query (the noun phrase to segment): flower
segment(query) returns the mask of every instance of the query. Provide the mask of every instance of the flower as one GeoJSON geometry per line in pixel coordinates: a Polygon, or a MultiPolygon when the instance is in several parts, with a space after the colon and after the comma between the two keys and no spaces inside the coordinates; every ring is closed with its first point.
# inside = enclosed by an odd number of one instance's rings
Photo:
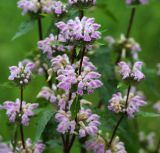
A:
{"type": "Polygon", "coordinates": [[[145,76],[144,75],[141,71],[142,70],[140,70],[143,64],[143,63],[139,61],[134,63],[133,67],[131,68],[126,62],[122,61],[118,63],[119,71],[119,72],[121,75],[123,80],[129,79],[133,79],[133,80],[138,82],[142,80],[142,78],[143,80],[145,76]]]}
{"type": "Polygon", "coordinates": [[[51,90],[49,87],[43,87],[39,93],[38,92],[37,98],[43,98],[51,102],[51,103],[55,103],[57,99],[56,95],[55,94],[56,87],[53,83],[52,88],[51,90]]]}
{"type": "Polygon", "coordinates": [[[45,147],[45,145],[41,142],[43,141],[39,141],[35,144],[34,149],[34,153],[42,153],[44,151],[45,147]]]}
{"type": "Polygon", "coordinates": [[[8,79],[16,82],[17,84],[23,86],[21,85],[25,85],[28,84],[31,79],[32,72],[32,68],[33,69],[35,65],[32,63],[27,63],[26,65],[21,63],[21,61],[18,65],[18,68],[17,66],[13,66],[9,67],[10,73],[10,75],[8,79]]]}
{"type": "Polygon", "coordinates": [[[95,23],[95,19],[93,18],[88,18],[84,16],[80,21],[80,18],[78,17],[76,17],[75,20],[70,19],[67,23],[61,22],[56,23],[57,28],[60,30],[60,34],[62,34],[66,40],[72,43],[72,42],[76,42],[80,43],[80,41],[87,43],[90,43],[100,38],[100,32],[98,30],[100,27],[100,25],[95,23]]]}
{"type": "Polygon", "coordinates": [[[10,147],[4,143],[1,143],[0,141],[0,153],[12,153],[14,152],[10,149],[12,148],[8,148],[10,147]]]}
{"type": "Polygon", "coordinates": [[[70,112],[66,112],[62,110],[59,110],[55,116],[56,121],[59,123],[57,129],[58,132],[64,134],[68,132],[72,134],[75,132],[75,128],[76,124],[75,120],[72,120],[71,118],[71,114],[70,112]]]}
{"type": "Polygon", "coordinates": [[[109,149],[104,153],[127,153],[125,149],[124,143],[120,141],[119,142],[119,137],[115,137],[111,145],[110,149],[109,149]]]}
{"type": "Polygon", "coordinates": [[[59,88],[63,89],[65,91],[69,91],[71,89],[72,85],[76,84],[77,82],[76,76],[75,69],[73,66],[69,65],[68,64],[64,70],[61,70],[61,74],[58,75],[57,80],[58,80],[60,81],[57,86],[59,88]]]}
{"type": "Polygon", "coordinates": [[[137,3],[141,4],[145,4],[148,3],[148,0],[126,0],[126,3],[130,5],[131,4],[137,3]]]}
{"type": "Polygon", "coordinates": [[[90,109],[86,109],[86,110],[82,107],[78,114],[77,113],[78,123],[80,127],[79,131],[79,135],[80,137],[84,137],[88,135],[93,136],[95,136],[98,132],[98,128],[100,124],[99,118],[101,118],[96,114],[92,114],[92,111],[90,109]]]}
{"type": "Polygon", "coordinates": [[[38,0],[19,0],[17,4],[18,5],[18,9],[19,7],[22,11],[22,15],[24,15],[28,13],[38,13],[38,12],[40,8],[40,2],[39,4],[38,0]]]}
{"type": "Polygon", "coordinates": [[[65,47],[62,45],[58,43],[66,42],[65,41],[65,40],[62,35],[55,36],[52,34],[50,34],[49,37],[47,37],[43,40],[38,41],[38,47],[42,52],[42,53],[46,54],[45,53],[47,54],[49,58],[51,58],[53,54],[54,53],[58,51],[63,52],[65,51],[65,47]]]}
{"type": "Polygon", "coordinates": [[[108,109],[113,112],[118,113],[122,113],[126,112],[128,117],[131,118],[133,118],[134,117],[136,112],[138,112],[140,107],[145,105],[147,103],[144,100],[144,96],[137,92],[134,93],[130,92],[127,104],[127,108],[126,105],[126,101],[127,97],[122,97],[122,94],[119,92],[115,94],[114,93],[111,99],[109,100],[109,104],[108,109]]]}
{"type": "Polygon", "coordinates": [[[71,5],[75,5],[79,6],[77,5],[82,6],[82,5],[85,6],[91,6],[96,4],[96,0],[68,0],[68,3],[71,5]]]}
{"type": "Polygon", "coordinates": [[[15,119],[19,117],[20,114],[21,122],[24,126],[28,126],[29,124],[30,117],[34,116],[34,114],[33,110],[37,108],[38,106],[38,104],[36,103],[30,104],[29,102],[27,105],[25,101],[22,102],[22,111],[21,113],[20,107],[21,103],[20,99],[16,99],[16,102],[9,101],[5,101],[3,106],[1,106],[1,109],[5,109],[7,111],[6,113],[9,118],[10,123],[11,122],[15,122],[17,120],[15,119]]]}
{"type": "Polygon", "coordinates": [[[156,113],[160,113],[160,101],[156,103],[153,105],[153,108],[158,112],[156,113]]]}
{"type": "Polygon", "coordinates": [[[136,59],[138,59],[138,54],[141,50],[141,48],[138,42],[135,41],[134,38],[126,38],[124,34],[121,34],[120,38],[117,40],[115,39],[111,36],[106,36],[105,39],[108,43],[109,47],[110,47],[114,50],[119,51],[123,51],[123,54],[133,58],[134,59],[138,60],[136,59]]]}
{"type": "Polygon", "coordinates": [[[66,8],[66,4],[65,6],[61,1],[51,0],[46,0],[48,1],[44,0],[41,0],[42,10],[42,12],[50,14],[55,13],[55,15],[59,16],[67,12],[66,8]]]}

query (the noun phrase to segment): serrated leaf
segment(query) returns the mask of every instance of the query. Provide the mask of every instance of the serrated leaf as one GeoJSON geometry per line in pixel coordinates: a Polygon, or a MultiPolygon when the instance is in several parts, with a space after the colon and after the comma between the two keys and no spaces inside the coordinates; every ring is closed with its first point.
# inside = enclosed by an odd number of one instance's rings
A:
{"type": "Polygon", "coordinates": [[[35,21],[32,19],[31,20],[23,21],[25,22],[21,23],[19,27],[17,32],[16,33],[13,37],[12,40],[14,40],[24,35],[33,29],[35,21]]]}
{"type": "Polygon", "coordinates": [[[53,115],[54,114],[53,110],[47,110],[43,112],[41,117],[38,122],[35,136],[35,142],[37,142],[40,138],[47,124],[53,115]]]}
{"type": "Polygon", "coordinates": [[[160,114],[151,112],[147,112],[139,111],[136,115],[136,116],[149,117],[160,117],[160,114]]]}
{"type": "Polygon", "coordinates": [[[78,97],[80,96],[76,97],[71,106],[71,110],[70,108],[71,112],[72,118],[75,119],[78,112],[79,112],[80,108],[80,97],[78,97]]]}

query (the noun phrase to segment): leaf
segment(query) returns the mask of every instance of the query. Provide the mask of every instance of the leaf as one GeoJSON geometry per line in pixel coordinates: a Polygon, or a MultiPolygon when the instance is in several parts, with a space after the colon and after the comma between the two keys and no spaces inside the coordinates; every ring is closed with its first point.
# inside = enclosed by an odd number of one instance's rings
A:
{"type": "Polygon", "coordinates": [[[148,117],[160,117],[160,114],[156,113],[148,112],[139,111],[137,114],[137,116],[148,117]]]}
{"type": "Polygon", "coordinates": [[[1,88],[14,88],[15,86],[16,85],[12,82],[5,82],[1,84],[0,87],[1,88]]]}
{"type": "Polygon", "coordinates": [[[24,35],[33,29],[35,21],[36,20],[30,19],[32,20],[23,21],[25,22],[21,23],[19,27],[17,32],[16,33],[13,37],[12,40],[14,40],[24,35]]]}
{"type": "Polygon", "coordinates": [[[77,97],[76,98],[73,102],[71,106],[71,114],[73,119],[75,119],[78,112],[79,112],[80,108],[80,97],[79,96],[77,97]]]}
{"type": "Polygon", "coordinates": [[[40,138],[47,124],[53,115],[54,114],[53,110],[47,110],[43,112],[41,117],[38,122],[35,136],[35,142],[37,142],[40,138]]]}

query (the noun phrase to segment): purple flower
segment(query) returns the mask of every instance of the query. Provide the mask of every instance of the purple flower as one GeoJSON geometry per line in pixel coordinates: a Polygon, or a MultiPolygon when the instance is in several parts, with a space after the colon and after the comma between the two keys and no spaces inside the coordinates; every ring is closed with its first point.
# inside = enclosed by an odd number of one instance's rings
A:
{"type": "Polygon", "coordinates": [[[79,135],[80,137],[84,137],[88,135],[95,136],[98,132],[98,128],[100,124],[99,118],[101,118],[96,114],[92,114],[91,110],[90,109],[86,109],[86,110],[82,108],[81,109],[77,116],[78,120],[78,123],[80,127],[79,131],[79,135]]]}
{"type": "Polygon", "coordinates": [[[64,70],[61,70],[61,74],[58,75],[57,80],[58,80],[60,81],[58,85],[56,86],[59,88],[63,89],[65,91],[69,91],[71,89],[72,85],[76,84],[77,82],[76,76],[75,69],[73,66],[69,65],[68,64],[64,70]]]}
{"type": "Polygon", "coordinates": [[[65,6],[61,1],[51,0],[46,0],[48,1],[44,0],[41,0],[42,10],[44,13],[53,14],[54,12],[57,16],[62,15],[62,14],[67,12],[66,8],[66,4],[65,6]]]}
{"type": "Polygon", "coordinates": [[[68,0],[68,3],[71,5],[81,5],[79,6],[83,5],[86,6],[95,5],[96,4],[96,0],[68,0]]]}
{"type": "Polygon", "coordinates": [[[1,143],[0,141],[0,153],[12,153],[14,152],[10,149],[12,148],[8,148],[10,147],[4,143],[1,143]]]}
{"type": "Polygon", "coordinates": [[[21,123],[25,126],[28,126],[30,119],[30,117],[34,116],[34,114],[33,110],[38,107],[38,104],[35,103],[31,104],[30,103],[26,104],[27,103],[23,101],[22,104],[22,114],[21,114],[20,109],[20,99],[16,99],[16,102],[8,101],[4,102],[4,105],[0,107],[2,108],[0,109],[5,109],[7,112],[6,113],[9,118],[10,123],[11,122],[15,122],[17,117],[19,117],[20,113],[21,115],[21,123]]]}
{"type": "Polygon", "coordinates": [[[65,51],[65,47],[63,45],[59,45],[59,43],[65,42],[65,40],[62,35],[55,36],[52,34],[50,34],[49,37],[45,38],[44,40],[40,40],[38,43],[38,47],[44,54],[46,53],[50,59],[52,57],[53,53],[58,51],[63,52],[65,51]]]}
{"type": "Polygon", "coordinates": [[[122,76],[122,79],[125,79],[123,80],[131,78],[132,79],[139,82],[140,81],[143,79],[144,79],[145,76],[144,75],[141,71],[140,69],[141,69],[143,63],[139,61],[134,63],[133,67],[132,68],[125,62],[123,61],[118,63],[119,68],[119,72],[122,76]]]}
{"type": "Polygon", "coordinates": [[[45,147],[45,145],[41,142],[43,141],[39,141],[35,144],[34,149],[34,153],[42,153],[44,151],[45,147]]]}
{"type": "Polygon", "coordinates": [[[32,72],[32,68],[33,69],[35,65],[32,63],[27,63],[26,65],[21,63],[21,61],[18,65],[18,68],[17,66],[13,66],[9,67],[10,73],[10,75],[8,79],[14,81],[19,85],[24,85],[28,84],[31,79],[32,72]]]}
{"type": "Polygon", "coordinates": [[[66,112],[62,110],[60,110],[55,116],[56,121],[59,123],[57,129],[58,132],[64,134],[68,132],[72,134],[74,133],[76,124],[75,120],[73,120],[72,121],[70,112],[66,112]]]}
{"type": "MultiPolygon", "coordinates": [[[[37,98],[43,98],[51,102],[51,103],[55,103],[57,100],[57,96],[56,98],[55,92],[56,88],[51,89],[48,87],[43,87],[39,93],[38,92],[37,98]]],[[[56,86],[54,85],[53,85],[54,87],[56,86]]]]}
{"type": "Polygon", "coordinates": [[[38,13],[38,12],[40,8],[40,2],[39,4],[38,0],[19,0],[17,4],[18,5],[18,9],[19,7],[22,11],[22,15],[24,15],[28,13],[38,13]]]}
{"type": "Polygon", "coordinates": [[[126,112],[129,118],[133,118],[136,112],[138,112],[140,107],[145,105],[147,103],[144,100],[144,96],[137,92],[133,93],[131,92],[129,96],[127,104],[127,109],[126,106],[126,98],[128,97],[122,97],[122,94],[120,93],[113,94],[112,98],[110,99],[108,109],[116,113],[122,113],[126,112]]]}
{"type": "Polygon", "coordinates": [[[148,3],[148,0],[126,0],[126,3],[130,5],[131,4],[133,4],[137,2],[140,4],[144,4],[148,3]]]}
{"type": "Polygon", "coordinates": [[[100,25],[95,23],[94,20],[96,19],[92,18],[83,17],[80,21],[79,17],[76,17],[75,20],[70,19],[67,23],[61,22],[56,23],[57,28],[61,31],[60,32],[64,37],[64,38],[70,42],[72,42],[77,41],[79,44],[79,41],[83,41],[84,42],[89,43],[100,38],[100,32],[98,30],[100,27],[100,25]]]}
{"type": "Polygon", "coordinates": [[[54,72],[57,72],[58,75],[61,71],[62,70],[64,70],[66,66],[70,64],[69,59],[69,57],[65,54],[61,56],[59,54],[58,56],[51,59],[52,67],[54,72]]]}

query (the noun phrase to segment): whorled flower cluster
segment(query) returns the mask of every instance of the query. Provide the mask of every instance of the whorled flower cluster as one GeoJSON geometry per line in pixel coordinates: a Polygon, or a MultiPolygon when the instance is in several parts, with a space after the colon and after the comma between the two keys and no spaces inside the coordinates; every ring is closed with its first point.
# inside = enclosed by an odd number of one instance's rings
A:
{"type": "Polygon", "coordinates": [[[49,14],[53,14],[53,13],[57,15],[58,16],[59,16],[67,12],[67,10],[66,5],[61,2],[62,1],[52,0],[41,0],[42,12],[49,14]]]}
{"type": "Polygon", "coordinates": [[[2,109],[6,110],[6,113],[8,117],[10,122],[14,123],[17,119],[20,119],[21,123],[25,126],[28,126],[29,125],[30,117],[34,116],[34,114],[33,110],[37,108],[38,106],[38,104],[36,103],[30,104],[32,103],[26,103],[24,100],[22,103],[22,110],[20,110],[21,103],[20,99],[16,99],[16,101],[15,102],[11,101],[5,101],[3,105],[3,106],[0,107],[0,109],[2,109]]]}
{"type": "Polygon", "coordinates": [[[123,97],[122,98],[122,94],[119,92],[117,93],[112,95],[112,97],[109,101],[109,104],[108,109],[118,114],[119,113],[127,113],[127,114],[129,118],[133,118],[134,117],[136,112],[138,112],[140,107],[145,105],[146,103],[144,99],[144,96],[138,93],[134,93],[130,92],[129,97],[127,102],[127,96],[123,97]]]}
{"type": "Polygon", "coordinates": [[[129,38],[127,39],[123,34],[119,37],[121,38],[117,40],[115,39],[111,36],[109,36],[105,37],[105,39],[108,43],[109,47],[113,48],[111,49],[118,51],[116,50],[125,51],[125,54],[129,55],[134,59],[138,59],[138,54],[141,50],[141,48],[139,44],[140,43],[137,43],[133,38],[129,38]]]}
{"type": "Polygon", "coordinates": [[[62,35],[55,36],[52,34],[50,34],[49,37],[45,38],[44,40],[40,40],[38,43],[38,47],[42,52],[43,53],[48,55],[48,58],[51,58],[53,55],[53,53],[58,52],[62,52],[66,51],[66,49],[67,47],[61,44],[65,42],[66,42],[66,41],[62,35]]]}
{"type": "Polygon", "coordinates": [[[16,82],[17,84],[22,86],[28,84],[31,79],[32,73],[32,69],[33,69],[35,65],[33,63],[29,63],[25,64],[20,62],[18,65],[19,66],[13,66],[9,67],[10,73],[10,75],[8,79],[16,82]]]}
{"type": "Polygon", "coordinates": [[[69,5],[73,5],[80,6],[88,7],[96,4],[96,0],[68,0],[69,5]]]}
{"type": "Polygon", "coordinates": [[[100,38],[101,33],[97,30],[100,28],[100,25],[96,23],[94,18],[88,18],[84,16],[81,20],[79,17],[76,17],[74,20],[70,19],[67,23],[61,22],[56,23],[57,28],[60,30],[60,34],[63,35],[66,40],[67,41],[73,43],[73,42],[84,43],[90,43],[100,38]]]}
{"type": "Polygon", "coordinates": [[[126,0],[126,3],[130,5],[131,4],[138,4],[136,3],[140,4],[144,4],[148,3],[148,0],[126,0]]]}
{"type": "Polygon", "coordinates": [[[57,72],[57,80],[59,81],[59,85],[58,83],[57,87],[62,89],[67,92],[75,85],[77,85],[77,88],[75,92],[80,95],[82,95],[86,92],[89,94],[93,93],[94,90],[101,87],[102,86],[102,82],[98,79],[102,76],[97,72],[96,71],[96,67],[90,62],[88,57],[84,57],[82,65],[82,71],[80,75],[76,73],[76,71],[79,65],[79,62],[78,62],[74,65],[72,65],[68,64],[68,59],[67,55],[64,54],[63,56],[58,56],[52,59],[53,70],[57,72]]]}
{"type": "Polygon", "coordinates": [[[127,153],[125,149],[124,143],[120,141],[119,142],[119,137],[114,138],[113,142],[110,148],[112,149],[106,149],[107,147],[107,145],[105,141],[101,136],[96,136],[98,137],[93,137],[93,138],[87,141],[86,140],[86,145],[85,145],[87,149],[92,151],[94,153],[127,153]]]}
{"type": "Polygon", "coordinates": [[[100,124],[99,117],[97,114],[93,114],[91,110],[89,109],[84,109],[83,106],[77,115],[77,120],[76,122],[73,118],[72,120],[71,112],[69,111],[67,112],[63,110],[59,110],[55,117],[55,118],[58,123],[57,131],[60,133],[64,134],[68,132],[71,134],[74,134],[72,133],[79,135],[80,138],[87,136],[87,135],[94,136],[98,133],[98,128],[100,124]],[[77,125],[78,129],[76,127],[77,125]]]}
{"type": "Polygon", "coordinates": [[[44,149],[45,151],[45,146],[42,142],[41,140],[40,140],[34,144],[32,142],[30,138],[27,138],[25,142],[25,149],[24,151],[23,147],[21,143],[17,145],[16,150],[18,153],[27,153],[25,152],[30,153],[43,153],[44,149]]]}
{"type": "Polygon", "coordinates": [[[121,75],[123,80],[129,80],[129,79],[139,82],[145,78],[144,74],[141,72],[141,68],[143,64],[141,61],[138,61],[134,63],[133,67],[130,66],[130,65],[123,61],[122,61],[118,63],[119,72],[121,75]]]}
{"type": "Polygon", "coordinates": [[[61,2],[62,1],[52,0],[39,0],[41,1],[37,0],[19,0],[17,4],[18,6],[22,11],[22,15],[24,15],[30,13],[35,13],[35,14],[39,12],[44,13],[50,14],[54,14],[58,16],[59,16],[67,12],[66,5],[61,2]]]}

